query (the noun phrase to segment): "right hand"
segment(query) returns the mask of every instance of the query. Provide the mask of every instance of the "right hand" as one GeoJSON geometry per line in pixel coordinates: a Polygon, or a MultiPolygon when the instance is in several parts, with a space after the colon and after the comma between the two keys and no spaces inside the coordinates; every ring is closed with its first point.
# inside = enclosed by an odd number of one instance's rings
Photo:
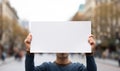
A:
{"type": "Polygon", "coordinates": [[[26,47],[26,51],[29,52],[30,52],[30,47],[32,39],[32,34],[29,34],[25,40],[24,42],[26,47]]]}

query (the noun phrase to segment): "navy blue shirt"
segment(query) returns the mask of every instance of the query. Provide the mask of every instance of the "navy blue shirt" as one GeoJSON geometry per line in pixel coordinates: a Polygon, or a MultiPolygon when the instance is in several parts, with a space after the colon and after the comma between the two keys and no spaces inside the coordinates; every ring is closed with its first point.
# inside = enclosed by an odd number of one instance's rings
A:
{"type": "Polygon", "coordinates": [[[56,64],[55,62],[45,62],[42,64],[38,66],[34,66],[34,54],[26,54],[25,66],[25,70],[28,71],[97,71],[97,69],[94,58],[93,56],[86,56],[87,62],[86,60],[87,66],[86,68],[83,64],[79,63],[71,63],[67,65],[64,66],[56,64]]]}

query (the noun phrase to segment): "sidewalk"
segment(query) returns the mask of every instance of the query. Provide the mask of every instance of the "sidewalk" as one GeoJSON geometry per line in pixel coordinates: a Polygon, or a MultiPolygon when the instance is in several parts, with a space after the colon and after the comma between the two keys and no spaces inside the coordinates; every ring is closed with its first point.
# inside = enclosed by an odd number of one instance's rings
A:
{"type": "Polygon", "coordinates": [[[100,62],[106,64],[112,65],[113,66],[117,66],[118,68],[118,61],[110,59],[97,58],[95,58],[96,62],[100,62]]]}
{"type": "MultiPolygon", "coordinates": [[[[107,59],[99,58],[95,57],[95,60],[97,64],[98,62],[101,63],[114,66],[118,67],[119,65],[118,66],[118,61],[117,60],[107,59]]],[[[74,63],[74,61],[77,62],[75,61],[79,62],[79,61],[83,63],[84,64],[86,64],[86,57],[85,56],[83,57],[80,55],[75,55],[75,57],[74,55],[72,59],[74,63]]]]}
{"type": "Polygon", "coordinates": [[[4,62],[0,59],[0,66],[13,61],[14,59],[14,57],[10,57],[6,58],[4,62]]]}

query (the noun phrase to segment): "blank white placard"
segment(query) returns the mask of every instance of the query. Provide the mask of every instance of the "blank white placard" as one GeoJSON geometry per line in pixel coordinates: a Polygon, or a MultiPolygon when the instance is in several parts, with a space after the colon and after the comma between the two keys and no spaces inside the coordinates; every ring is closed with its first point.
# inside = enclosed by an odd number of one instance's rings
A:
{"type": "Polygon", "coordinates": [[[64,52],[69,53],[87,53],[91,52],[91,48],[88,42],[88,38],[91,34],[91,22],[89,21],[69,21],[65,22],[31,22],[30,25],[30,31],[32,35],[32,39],[30,52],[33,53],[40,53],[38,52],[47,53],[59,53],[57,52],[62,53],[64,52]]]}

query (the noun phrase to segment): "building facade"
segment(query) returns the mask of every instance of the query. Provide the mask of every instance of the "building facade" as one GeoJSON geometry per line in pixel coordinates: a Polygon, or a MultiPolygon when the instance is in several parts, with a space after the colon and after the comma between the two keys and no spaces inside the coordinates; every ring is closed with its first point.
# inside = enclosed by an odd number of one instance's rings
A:
{"type": "Polygon", "coordinates": [[[84,15],[86,16],[86,20],[91,20],[92,22],[92,32],[96,37],[98,39],[113,38],[115,38],[115,36],[119,35],[120,31],[119,33],[120,28],[119,30],[120,26],[120,9],[119,11],[120,4],[120,0],[86,0],[84,15]]]}
{"type": "Polygon", "coordinates": [[[94,19],[95,20],[94,24],[95,26],[93,27],[97,29],[95,30],[94,28],[95,32],[94,30],[95,33],[101,35],[97,37],[99,38],[103,38],[101,37],[104,36],[108,38],[116,38],[117,35],[120,35],[116,33],[120,33],[119,31],[120,29],[120,13],[119,6],[120,8],[119,4],[120,6],[120,0],[96,0],[95,16],[94,19]]]}
{"type": "Polygon", "coordinates": [[[11,6],[8,0],[1,0],[0,3],[0,44],[3,45],[4,49],[9,49],[7,50],[13,51],[11,50],[12,48],[14,43],[12,42],[14,42],[13,39],[13,31],[14,33],[13,26],[16,25],[14,24],[18,22],[18,17],[16,12],[14,8],[12,7],[11,6]]]}

